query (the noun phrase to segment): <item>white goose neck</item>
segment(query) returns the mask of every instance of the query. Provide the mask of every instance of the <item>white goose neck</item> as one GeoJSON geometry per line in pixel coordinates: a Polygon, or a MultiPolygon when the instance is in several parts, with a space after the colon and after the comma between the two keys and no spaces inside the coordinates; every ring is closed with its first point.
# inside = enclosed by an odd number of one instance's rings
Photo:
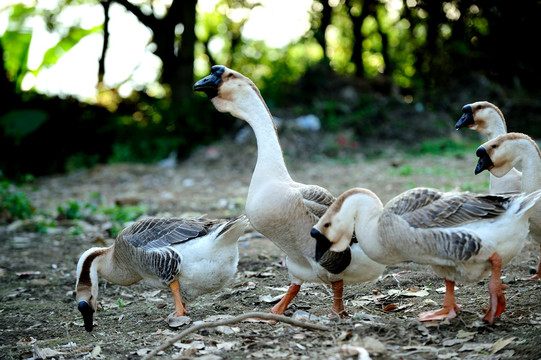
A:
{"type": "Polygon", "coordinates": [[[276,127],[271,114],[264,102],[259,96],[252,96],[249,102],[249,106],[250,112],[241,118],[245,120],[253,129],[256,138],[258,151],[256,167],[253,175],[253,179],[261,176],[262,179],[269,178],[281,178],[285,180],[292,180],[287,169],[283,155],[282,149],[280,145],[276,127]]]}
{"type": "MultiPolygon", "coordinates": [[[[383,209],[380,202],[375,199],[364,194],[356,194],[347,198],[342,205],[340,212],[345,218],[355,222],[355,228],[360,230],[364,233],[371,233],[377,229],[377,225],[383,209]]],[[[372,239],[372,236],[368,237],[372,239]]]]}
{"type": "Polygon", "coordinates": [[[491,112],[491,118],[489,122],[490,126],[486,129],[486,134],[489,140],[493,139],[499,136],[507,133],[507,131],[506,126],[504,121],[498,113],[495,110],[491,112]]]}
{"type": "Polygon", "coordinates": [[[537,190],[541,188],[541,156],[537,148],[535,147],[528,140],[528,146],[524,146],[524,148],[520,150],[521,154],[517,163],[521,162],[522,174],[522,191],[529,193],[537,190]]]}

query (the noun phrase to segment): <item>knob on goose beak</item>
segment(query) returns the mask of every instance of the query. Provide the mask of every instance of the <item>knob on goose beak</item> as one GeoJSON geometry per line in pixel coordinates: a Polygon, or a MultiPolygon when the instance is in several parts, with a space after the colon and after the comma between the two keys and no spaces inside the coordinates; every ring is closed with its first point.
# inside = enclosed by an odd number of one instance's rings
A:
{"type": "Polygon", "coordinates": [[[457,122],[455,126],[456,130],[458,130],[464,127],[467,127],[474,124],[474,119],[472,107],[469,105],[465,105],[462,109],[463,114],[457,122]]]}
{"type": "Polygon", "coordinates": [[[78,302],[78,309],[81,313],[83,317],[85,330],[90,333],[93,329],[93,315],[95,311],[92,307],[87,301],[83,300],[78,302]]]}
{"type": "Polygon", "coordinates": [[[320,231],[315,228],[312,228],[310,235],[316,240],[316,244],[315,261],[319,261],[325,252],[328,251],[332,244],[320,231]]]}
{"type": "Polygon", "coordinates": [[[479,158],[477,165],[475,169],[475,173],[476,175],[480,173],[484,170],[490,170],[494,165],[488,154],[486,150],[483,146],[481,146],[477,149],[476,154],[479,158]]]}
{"type": "Polygon", "coordinates": [[[225,67],[220,65],[214,65],[211,69],[211,74],[200,80],[195,83],[193,87],[193,91],[200,91],[205,92],[210,99],[214,98],[218,93],[218,88],[222,80],[222,75],[225,71],[225,67]]]}

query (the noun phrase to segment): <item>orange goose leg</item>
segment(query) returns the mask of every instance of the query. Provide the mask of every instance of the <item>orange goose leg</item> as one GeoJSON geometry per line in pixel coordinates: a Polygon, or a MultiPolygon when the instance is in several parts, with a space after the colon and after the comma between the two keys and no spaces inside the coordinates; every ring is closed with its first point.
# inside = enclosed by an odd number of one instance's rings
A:
{"type": "Polygon", "coordinates": [[[187,316],[188,314],[182,301],[180,291],[180,285],[178,281],[179,280],[174,280],[169,286],[172,292],[174,298],[175,310],[174,316],[187,316]]]}
{"type": "Polygon", "coordinates": [[[334,299],[332,309],[332,314],[341,317],[341,318],[348,317],[349,315],[346,311],[344,307],[343,300],[343,280],[338,280],[340,281],[332,282],[332,288],[334,296],[334,299]]]}
{"type": "Polygon", "coordinates": [[[418,315],[419,320],[422,321],[439,320],[456,318],[457,313],[460,309],[455,301],[454,288],[456,282],[445,279],[446,289],[443,304],[443,308],[439,310],[433,311],[423,312],[418,315]]]}
{"type": "Polygon", "coordinates": [[[301,285],[293,283],[292,283],[288,289],[288,290],[284,297],[272,308],[270,312],[273,314],[283,315],[285,311],[290,303],[295,297],[299,291],[301,286],[301,285]]]}
{"type": "Polygon", "coordinates": [[[489,290],[490,297],[489,308],[484,317],[483,320],[487,321],[489,324],[493,324],[495,317],[500,316],[506,307],[506,300],[503,291],[509,287],[501,283],[501,266],[502,268],[501,258],[496,252],[489,258],[492,264],[492,271],[488,286],[489,290]]]}

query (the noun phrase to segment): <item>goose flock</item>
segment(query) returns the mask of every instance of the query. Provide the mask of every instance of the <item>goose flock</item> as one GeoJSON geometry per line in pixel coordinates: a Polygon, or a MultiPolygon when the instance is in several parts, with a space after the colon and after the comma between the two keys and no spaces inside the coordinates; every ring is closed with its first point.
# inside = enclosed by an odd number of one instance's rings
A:
{"type": "MultiPolygon", "coordinates": [[[[541,242],[541,153],[535,142],[523,133],[508,133],[503,113],[494,105],[485,101],[465,105],[456,129],[466,127],[487,136],[488,140],[477,149],[478,160],[475,175],[487,169],[490,173],[490,193],[445,192],[430,188],[418,187],[397,195],[384,205],[373,191],[362,188],[348,189],[336,198],[322,186],[299,183],[292,179],[286,166],[273,117],[255,84],[247,77],[225,66],[214,65],[209,75],[194,84],[194,91],[204,92],[217,110],[247,122],[253,130],[257,144],[257,158],[247,195],[245,214],[232,219],[184,218],[148,218],[137,221],[122,231],[110,248],[90,248],[81,255],[77,267],[76,301],[87,331],[92,331],[98,302],[98,275],[117,285],[128,286],[143,280],[156,287],[170,289],[173,295],[175,311],[169,318],[187,316],[186,306],[200,296],[223,288],[235,275],[239,258],[238,240],[249,224],[284,252],[290,283],[286,294],[269,312],[282,315],[299,292],[303,283],[321,283],[331,287],[334,294],[329,316],[349,317],[343,301],[344,285],[375,281],[389,265],[410,261],[431,266],[434,272],[445,280],[446,292],[441,309],[418,314],[420,322],[455,318],[460,309],[455,300],[455,282],[472,283],[488,277],[489,305],[483,319],[491,325],[506,308],[504,291],[507,287],[500,279],[501,269],[519,253],[526,241],[541,242]]],[[[527,280],[541,279],[541,260],[534,275],[527,280]]]]}

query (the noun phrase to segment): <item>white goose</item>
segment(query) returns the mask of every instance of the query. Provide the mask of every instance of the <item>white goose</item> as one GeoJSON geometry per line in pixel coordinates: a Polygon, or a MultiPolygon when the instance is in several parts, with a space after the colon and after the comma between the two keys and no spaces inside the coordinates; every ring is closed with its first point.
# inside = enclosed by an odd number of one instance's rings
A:
{"type": "Polygon", "coordinates": [[[293,181],[286,167],[273,118],[258,89],[252,81],[236,71],[218,65],[212,67],[210,75],[194,84],[194,91],[205,91],[218,111],[227,112],[249,124],[255,133],[258,150],[257,160],[247,196],[246,213],[253,227],[279,247],[287,255],[286,261],[291,283],[286,295],[271,309],[271,313],[283,314],[289,304],[298,293],[303,282],[331,284],[334,294],[332,312],[341,316],[347,316],[342,299],[343,285],[368,281],[375,279],[383,272],[384,266],[374,262],[367,257],[356,243],[346,247],[346,252],[339,254],[328,252],[317,263],[314,259],[315,240],[310,237],[310,230],[334,199],[328,191],[319,186],[303,184],[293,181]]]}
{"type": "MultiPolygon", "coordinates": [[[[507,126],[502,112],[498,107],[491,103],[486,101],[480,101],[466,105],[462,108],[463,114],[456,124],[456,129],[458,130],[465,127],[487,136],[488,140],[493,139],[498,136],[507,133],[507,126]]],[[[497,177],[492,174],[490,176],[490,192],[494,193],[519,192],[521,188],[521,172],[513,167],[505,176],[497,177]]]]}
{"type": "MultiPolygon", "coordinates": [[[[520,133],[508,133],[497,137],[481,145],[477,150],[477,155],[479,159],[475,172],[477,174],[487,169],[493,175],[500,178],[506,176],[517,164],[522,170],[522,178],[521,191],[528,193],[541,189],[541,151],[535,142],[527,135],[520,133]]],[[[541,252],[541,204],[537,204],[533,214],[530,219],[530,235],[532,240],[540,245],[541,252]]],[[[541,278],[541,258],[538,264],[536,274],[527,280],[536,280],[541,278]]]]}
{"type": "Polygon", "coordinates": [[[323,247],[339,253],[347,247],[349,238],[355,229],[359,243],[366,254],[375,261],[388,265],[408,261],[430,265],[437,274],[445,279],[446,291],[442,309],[419,314],[420,321],[453,318],[460,309],[455,303],[454,282],[475,282],[491,273],[489,284],[490,304],[484,319],[492,324],[505,308],[505,299],[503,291],[507,286],[502,283],[500,277],[501,267],[509,262],[521,249],[528,234],[528,219],[535,203],[541,199],[541,191],[526,195],[482,195],[467,193],[446,193],[426,188],[417,188],[404,192],[393,199],[384,207],[379,198],[368,189],[356,188],[347,191],[336,200],[313,228],[311,234],[323,247]]]}
{"type": "Polygon", "coordinates": [[[84,252],[79,259],[77,267],[76,300],[84,321],[85,329],[90,332],[93,328],[93,315],[97,308],[98,290],[98,275],[115,284],[126,286],[145,280],[152,285],[161,288],[170,288],[174,298],[175,312],[173,316],[187,316],[185,305],[201,295],[219,290],[235,275],[239,258],[237,240],[243,233],[248,221],[243,215],[231,220],[214,220],[203,218],[186,219],[178,218],[149,218],[138,221],[126,228],[117,237],[113,246],[102,248],[94,247],[84,252]]]}

